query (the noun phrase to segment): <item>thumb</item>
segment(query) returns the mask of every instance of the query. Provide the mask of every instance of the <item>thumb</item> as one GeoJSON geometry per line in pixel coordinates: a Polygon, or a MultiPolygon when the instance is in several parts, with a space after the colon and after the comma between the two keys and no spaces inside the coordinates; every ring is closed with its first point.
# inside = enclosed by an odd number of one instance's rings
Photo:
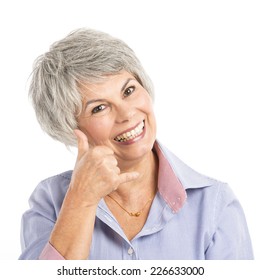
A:
{"type": "Polygon", "coordinates": [[[137,172],[129,172],[127,173],[123,173],[119,175],[119,182],[120,180],[119,184],[120,184],[136,180],[139,176],[139,173],[137,172]]]}
{"type": "Polygon", "coordinates": [[[78,144],[78,158],[81,158],[83,154],[87,153],[89,150],[89,145],[87,136],[80,130],[75,128],[74,133],[77,138],[78,144]]]}

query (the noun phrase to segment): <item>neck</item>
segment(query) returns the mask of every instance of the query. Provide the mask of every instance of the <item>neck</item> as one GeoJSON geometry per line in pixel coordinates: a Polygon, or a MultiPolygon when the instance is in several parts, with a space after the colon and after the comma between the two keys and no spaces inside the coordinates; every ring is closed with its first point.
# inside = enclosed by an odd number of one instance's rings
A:
{"type": "Polygon", "coordinates": [[[156,155],[152,150],[144,157],[139,161],[134,162],[126,164],[122,164],[119,161],[119,166],[122,174],[123,173],[132,171],[136,171],[140,174],[138,179],[132,182],[125,183],[120,185],[117,190],[112,193],[111,192],[111,196],[121,202],[125,205],[136,205],[140,204],[143,205],[144,200],[149,200],[147,199],[153,198],[156,192],[157,182],[158,164],[158,160],[156,155]]]}

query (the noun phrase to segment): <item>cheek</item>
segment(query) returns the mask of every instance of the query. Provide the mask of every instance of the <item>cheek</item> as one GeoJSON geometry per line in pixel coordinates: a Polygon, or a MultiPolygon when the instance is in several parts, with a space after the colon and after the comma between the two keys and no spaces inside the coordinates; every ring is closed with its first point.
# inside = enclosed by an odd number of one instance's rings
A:
{"type": "Polygon", "coordinates": [[[101,144],[102,143],[110,138],[110,135],[112,127],[111,121],[101,118],[94,118],[90,120],[85,122],[86,123],[82,124],[80,128],[87,134],[90,144],[95,145],[101,144]]]}
{"type": "Polygon", "coordinates": [[[144,95],[142,99],[142,100],[139,101],[141,106],[140,109],[141,110],[146,114],[148,118],[148,122],[150,126],[150,127],[156,134],[156,122],[153,105],[153,102],[149,94],[147,92],[147,95],[144,95]]]}
{"type": "Polygon", "coordinates": [[[149,114],[153,114],[154,110],[153,109],[153,105],[152,100],[148,93],[147,93],[140,95],[137,101],[137,102],[139,109],[143,111],[144,113],[149,114]]]}

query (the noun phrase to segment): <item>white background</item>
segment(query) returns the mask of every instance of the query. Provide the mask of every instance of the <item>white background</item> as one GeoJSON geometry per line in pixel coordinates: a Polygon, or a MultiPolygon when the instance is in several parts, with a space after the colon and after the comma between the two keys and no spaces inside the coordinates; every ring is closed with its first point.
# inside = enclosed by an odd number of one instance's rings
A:
{"type": "Polygon", "coordinates": [[[21,215],[28,207],[27,200],[38,182],[45,178],[73,168],[75,157],[75,151],[70,152],[61,144],[51,139],[40,130],[27,97],[28,81],[34,59],[46,51],[51,43],[62,38],[74,29],[81,27],[95,28],[109,33],[122,39],[134,49],[154,83],[156,96],[155,103],[158,127],[158,138],[165,144],[179,157],[199,172],[229,183],[243,206],[247,219],[253,243],[256,258],[260,260],[259,194],[260,182],[259,178],[260,138],[259,126],[260,114],[259,104],[260,82],[260,9],[259,1],[243,0],[194,1],[110,0],[74,0],[14,1],[1,1],[0,8],[0,50],[1,106],[0,114],[1,128],[1,155],[0,236],[1,244],[0,259],[17,259],[20,253],[19,233],[21,215]]]}

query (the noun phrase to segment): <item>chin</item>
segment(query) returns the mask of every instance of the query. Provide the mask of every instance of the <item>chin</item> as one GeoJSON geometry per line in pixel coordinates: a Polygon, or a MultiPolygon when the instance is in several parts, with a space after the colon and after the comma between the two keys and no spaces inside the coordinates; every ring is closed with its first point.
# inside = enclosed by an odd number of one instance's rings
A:
{"type": "Polygon", "coordinates": [[[117,149],[116,156],[122,161],[138,161],[144,158],[152,151],[155,139],[154,141],[152,141],[150,140],[149,142],[143,141],[143,143],[139,143],[135,145],[133,145],[123,146],[126,148],[122,149],[117,149]]]}

